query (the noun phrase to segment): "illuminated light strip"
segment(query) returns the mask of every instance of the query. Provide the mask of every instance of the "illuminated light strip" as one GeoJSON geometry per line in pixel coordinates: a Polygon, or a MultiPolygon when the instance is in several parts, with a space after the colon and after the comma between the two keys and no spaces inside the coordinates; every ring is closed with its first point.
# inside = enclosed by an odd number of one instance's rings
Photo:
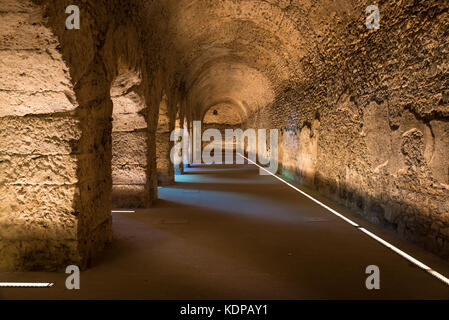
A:
{"type": "Polygon", "coordinates": [[[245,157],[239,153],[236,154],[238,154],[242,157],[249,161],[251,163],[257,166],[276,178],[289,186],[300,193],[314,202],[318,204],[331,212],[335,215],[339,217],[355,227],[359,227],[361,226],[347,218],[333,209],[322,203],[306,193],[296,187],[290,183],[275,175],[267,170],[256,163],[245,157]]]}
{"type": "Polygon", "coordinates": [[[135,211],[117,211],[113,210],[110,212],[115,213],[135,213],[135,211]]]}
{"type": "Polygon", "coordinates": [[[442,282],[449,286],[449,279],[441,274],[432,269],[428,266],[403,251],[386,241],[369,231],[359,225],[318,200],[317,200],[303,191],[281,178],[267,170],[253,161],[247,158],[238,152],[237,154],[263,170],[300,193],[306,197],[329,211],[335,215],[339,217],[370,237],[409,261],[436,278],[442,282]]]}
{"type": "Polygon", "coordinates": [[[441,274],[431,269],[430,269],[426,271],[428,272],[428,273],[445,283],[445,284],[449,286],[449,282],[448,278],[447,278],[441,274]]]}
{"type": "Polygon", "coordinates": [[[16,283],[10,282],[12,283],[6,282],[0,282],[0,288],[49,288],[53,286],[55,284],[53,283],[22,283],[18,282],[16,283]]]}
{"type": "Polygon", "coordinates": [[[443,282],[447,285],[449,286],[449,279],[439,273],[435,271],[425,264],[416,259],[393,245],[387,242],[381,238],[369,231],[364,228],[359,228],[359,230],[363,232],[367,235],[379,242],[407,260],[413,263],[417,266],[436,278],[443,282]]]}
{"type": "Polygon", "coordinates": [[[369,231],[364,228],[359,228],[359,230],[375,240],[379,242],[403,257],[416,265],[420,268],[426,270],[432,270],[428,266],[416,259],[399,249],[381,238],[369,231]]]}

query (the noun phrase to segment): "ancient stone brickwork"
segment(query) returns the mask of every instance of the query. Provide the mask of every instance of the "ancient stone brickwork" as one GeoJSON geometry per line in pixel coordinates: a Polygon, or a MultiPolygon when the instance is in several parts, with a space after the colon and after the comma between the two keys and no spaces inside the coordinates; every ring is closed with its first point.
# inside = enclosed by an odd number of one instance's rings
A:
{"type": "Polygon", "coordinates": [[[80,221],[79,213],[81,200],[80,196],[82,182],[78,174],[80,162],[86,161],[86,155],[82,153],[79,147],[82,131],[76,111],[78,106],[68,70],[57,48],[59,44],[55,36],[43,23],[42,11],[37,6],[25,1],[1,0],[0,15],[2,26],[0,33],[0,234],[0,271],[31,269],[51,269],[69,262],[81,262],[78,233],[80,221]]]}
{"type": "MultiPolygon", "coordinates": [[[[131,192],[120,197],[123,206],[138,202],[148,207],[157,197],[157,183],[173,182],[172,167],[168,162],[168,132],[176,125],[190,130],[193,120],[200,119],[211,107],[225,105],[236,109],[243,124],[248,128],[281,129],[280,144],[281,174],[309,186],[355,210],[371,220],[393,228],[403,235],[442,255],[449,256],[449,110],[448,73],[449,3],[445,0],[380,2],[380,30],[368,30],[365,25],[367,0],[272,0],[262,1],[206,0],[128,1],[112,0],[80,1],[81,30],[65,30],[67,1],[63,0],[0,0],[0,259],[0,269],[58,269],[71,262],[86,266],[111,239],[111,205],[113,182],[131,192]],[[139,76],[138,87],[126,85],[122,65],[139,76]]],[[[211,125],[230,125],[225,112],[221,120],[211,118],[211,125]]]]}
{"type": "Polygon", "coordinates": [[[159,107],[158,125],[156,135],[156,154],[157,172],[158,186],[165,186],[173,184],[175,171],[174,164],[171,162],[170,155],[174,142],[170,141],[170,136],[175,127],[175,118],[172,114],[171,109],[168,104],[169,103],[166,95],[164,95],[159,107]]]}
{"type": "MultiPolygon", "coordinates": [[[[202,123],[202,133],[209,129],[215,129],[220,131],[222,138],[222,149],[223,161],[225,161],[225,150],[236,150],[236,145],[235,140],[229,144],[226,143],[226,131],[227,129],[231,130],[242,129],[242,118],[244,117],[238,108],[231,105],[225,104],[218,104],[218,105],[211,107],[204,115],[202,123]]],[[[202,143],[203,149],[209,144],[211,143],[211,141],[207,141],[202,143]]]]}
{"type": "MultiPolygon", "coordinates": [[[[323,26],[322,40],[317,46],[317,54],[308,58],[305,79],[300,79],[283,90],[277,88],[276,102],[252,114],[247,126],[283,128],[280,140],[282,172],[284,176],[309,186],[357,211],[372,221],[392,227],[402,235],[444,256],[449,256],[449,147],[447,134],[449,130],[449,102],[447,98],[448,49],[449,23],[448,7],[442,1],[416,2],[411,1],[406,3],[385,3],[380,9],[382,13],[381,28],[376,31],[366,29],[360,16],[341,15],[334,25],[323,26]]],[[[355,12],[362,12],[366,2],[360,1],[355,8],[355,12]]]]}
{"type": "MultiPolygon", "coordinates": [[[[1,25],[0,38],[0,168],[0,204],[0,270],[57,270],[73,263],[83,268],[89,265],[93,258],[111,241],[112,148],[113,104],[111,100],[112,81],[120,75],[119,65],[122,61],[133,70],[141,70],[141,100],[150,101],[155,92],[162,91],[162,84],[150,81],[153,70],[148,70],[134,27],[118,23],[123,13],[124,3],[99,1],[93,7],[85,3],[80,4],[82,17],[80,30],[65,30],[65,1],[32,1],[0,0],[1,25]]],[[[146,169],[144,185],[148,205],[157,197],[155,153],[155,134],[157,107],[154,102],[142,115],[148,124],[141,132],[142,139],[138,146],[138,166],[147,163],[145,170],[139,170],[140,179],[146,169]]],[[[127,124],[124,117],[113,122],[119,132],[127,124]]]]}
{"type": "Polygon", "coordinates": [[[147,126],[145,115],[146,104],[140,92],[141,79],[135,72],[125,71],[114,81],[111,91],[111,96],[113,103],[112,154],[112,179],[113,183],[112,194],[112,206],[116,208],[144,208],[149,206],[149,197],[146,191],[147,175],[147,126]]]}

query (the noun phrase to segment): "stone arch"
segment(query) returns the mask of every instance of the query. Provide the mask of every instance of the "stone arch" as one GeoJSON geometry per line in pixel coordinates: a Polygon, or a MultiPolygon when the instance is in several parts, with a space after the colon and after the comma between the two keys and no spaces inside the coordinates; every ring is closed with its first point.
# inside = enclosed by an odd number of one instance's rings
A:
{"type": "Polygon", "coordinates": [[[221,103],[216,105],[212,106],[204,112],[202,119],[202,125],[204,130],[211,128],[215,128],[223,131],[226,129],[231,129],[241,127],[242,123],[244,120],[242,113],[240,109],[231,104],[221,103]]]}
{"type": "Polygon", "coordinates": [[[157,196],[156,153],[158,111],[163,89],[167,89],[170,107],[180,101],[180,126],[189,130],[194,119],[201,119],[204,109],[229,100],[244,111],[245,127],[285,129],[282,164],[287,177],[309,184],[325,195],[353,207],[365,216],[374,211],[379,221],[387,220],[412,238],[427,242],[438,252],[449,252],[447,201],[449,190],[448,155],[448,97],[444,68],[440,68],[448,16],[445,2],[421,2],[412,8],[402,3],[381,4],[383,28],[396,36],[384,37],[385,33],[366,29],[361,18],[367,3],[353,0],[311,2],[296,0],[243,1],[181,0],[153,1],[78,1],[82,17],[80,30],[65,30],[65,0],[2,0],[0,40],[0,123],[0,198],[0,234],[2,250],[7,253],[1,268],[55,268],[69,261],[85,266],[110,239],[112,176],[112,119],[111,82],[122,74],[117,63],[121,57],[130,70],[140,70],[142,100],[146,100],[147,144],[146,190],[149,204],[157,196]],[[405,132],[407,149],[424,148],[424,159],[428,167],[422,179],[409,179],[405,155],[400,152],[405,132]],[[424,33],[426,41],[410,41],[424,33]],[[410,21],[411,9],[421,12],[410,21]],[[390,54],[376,56],[379,47],[390,54]],[[422,138],[411,133],[414,128],[422,133],[422,138]],[[54,224],[46,223],[47,216],[54,220],[54,224]]]}
{"type": "MultiPolygon", "coordinates": [[[[201,118],[201,140],[205,131],[209,129],[216,129],[221,133],[222,139],[222,154],[225,158],[225,150],[235,150],[236,146],[235,141],[228,146],[226,143],[226,130],[230,129],[232,130],[239,129],[243,129],[245,116],[246,113],[239,107],[233,103],[221,102],[222,103],[215,104],[204,110],[204,112],[201,118]]],[[[201,153],[210,142],[202,141],[201,146],[201,153]]],[[[222,161],[225,161],[224,157],[222,161]]]]}

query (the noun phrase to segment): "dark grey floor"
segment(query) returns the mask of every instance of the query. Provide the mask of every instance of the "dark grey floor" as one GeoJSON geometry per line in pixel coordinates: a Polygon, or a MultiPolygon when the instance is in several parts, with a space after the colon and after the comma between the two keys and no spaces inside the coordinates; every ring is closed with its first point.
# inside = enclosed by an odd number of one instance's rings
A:
{"type": "MultiPolygon", "coordinates": [[[[427,298],[449,299],[449,287],[426,273],[281,182],[270,176],[260,176],[254,167],[226,167],[191,168],[187,175],[177,176],[178,183],[171,188],[159,188],[160,200],[155,207],[135,213],[113,214],[115,241],[95,266],[81,274],[81,291],[69,291],[65,289],[65,273],[22,273],[0,274],[0,281],[55,281],[55,287],[47,289],[0,289],[0,298],[113,299],[325,299],[404,299],[427,298]],[[365,288],[365,268],[369,265],[379,265],[381,276],[381,290],[370,291],[365,288]]],[[[445,275],[449,276],[449,263],[417,247],[399,239],[394,234],[367,223],[351,213],[334,204],[326,203],[445,275]]]]}

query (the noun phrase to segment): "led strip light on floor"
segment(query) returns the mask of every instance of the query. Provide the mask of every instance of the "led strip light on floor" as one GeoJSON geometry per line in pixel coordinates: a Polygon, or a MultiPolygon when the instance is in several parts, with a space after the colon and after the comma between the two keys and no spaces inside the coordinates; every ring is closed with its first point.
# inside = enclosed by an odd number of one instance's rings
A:
{"type": "Polygon", "coordinates": [[[49,288],[53,286],[55,284],[51,283],[32,283],[12,282],[0,282],[0,288],[49,288]]]}
{"type": "Polygon", "coordinates": [[[113,210],[110,212],[115,213],[135,213],[135,211],[130,211],[122,210],[124,211],[120,210],[113,210]]]}
{"type": "Polygon", "coordinates": [[[339,213],[333,209],[296,187],[290,183],[281,178],[267,170],[253,161],[247,158],[241,154],[237,153],[240,156],[258,167],[290,187],[301,194],[319,205],[345,221],[353,226],[373,239],[377,241],[383,245],[417,266],[444,283],[449,286],[449,279],[441,274],[435,271],[425,264],[416,259],[398,248],[362,227],[360,225],[339,213]]]}

